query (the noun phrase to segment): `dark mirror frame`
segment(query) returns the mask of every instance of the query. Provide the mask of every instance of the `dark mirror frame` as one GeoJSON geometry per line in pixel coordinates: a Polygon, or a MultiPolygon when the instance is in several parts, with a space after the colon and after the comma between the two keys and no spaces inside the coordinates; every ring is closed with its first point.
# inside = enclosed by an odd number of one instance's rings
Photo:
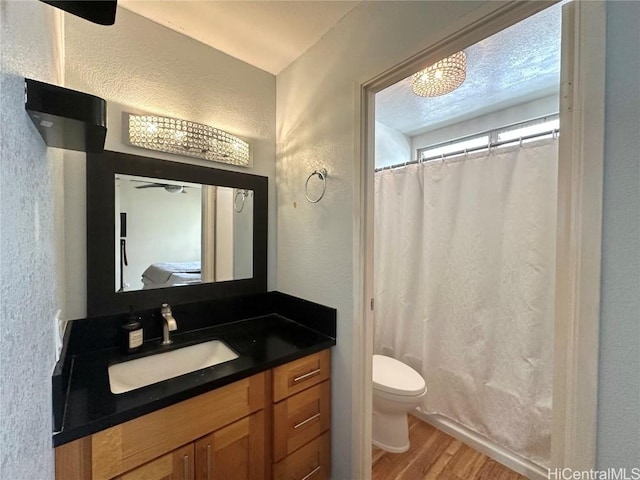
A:
{"type": "Polygon", "coordinates": [[[82,0],[40,0],[43,2],[50,5],[97,24],[106,26],[113,25],[115,22],[117,7],[117,0],[94,0],[90,1],[82,0]]]}
{"type": "MultiPolygon", "coordinates": [[[[181,304],[241,295],[267,292],[268,177],[254,175],[109,151],[98,153],[87,153],[86,173],[87,215],[87,316],[96,316],[126,313],[131,305],[134,310],[160,308],[162,303],[181,304]],[[116,293],[115,244],[115,174],[124,174],[253,190],[254,194],[253,231],[253,278],[213,283],[116,293]]],[[[171,229],[171,225],[158,225],[158,235],[166,234],[171,229]]]]}

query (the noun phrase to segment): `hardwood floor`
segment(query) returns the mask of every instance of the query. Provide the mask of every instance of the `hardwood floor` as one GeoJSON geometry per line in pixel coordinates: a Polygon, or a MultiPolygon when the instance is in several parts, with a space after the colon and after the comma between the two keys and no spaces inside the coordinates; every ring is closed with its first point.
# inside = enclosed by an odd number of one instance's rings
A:
{"type": "Polygon", "coordinates": [[[511,470],[459,441],[409,414],[409,430],[411,445],[407,452],[400,454],[390,454],[373,446],[373,462],[372,480],[527,480],[525,477],[511,470]]]}

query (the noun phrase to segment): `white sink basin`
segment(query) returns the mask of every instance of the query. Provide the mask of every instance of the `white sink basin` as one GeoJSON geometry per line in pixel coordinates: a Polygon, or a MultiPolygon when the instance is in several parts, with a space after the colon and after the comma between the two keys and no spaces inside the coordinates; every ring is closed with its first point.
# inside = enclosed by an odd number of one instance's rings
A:
{"type": "Polygon", "coordinates": [[[221,341],[214,340],[162,353],[149,356],[113,365],[108,368],[108,372],[111,392],[115,394],[123,393],[192,372],[239,358],[237,354],[221,341]]]}

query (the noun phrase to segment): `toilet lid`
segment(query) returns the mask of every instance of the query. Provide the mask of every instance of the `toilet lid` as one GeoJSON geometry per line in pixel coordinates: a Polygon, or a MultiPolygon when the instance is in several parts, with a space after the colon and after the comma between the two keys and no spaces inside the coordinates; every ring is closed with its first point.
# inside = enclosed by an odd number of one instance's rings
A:
{"type": "Polygon", "coordinates": [[[393,358],[381,355],[373,355],[373,388],[385,392],[398,395],[408,396],[421,395],[425,390],[425,382],[421,375],[412,368],[405,364],[393,358]]]}

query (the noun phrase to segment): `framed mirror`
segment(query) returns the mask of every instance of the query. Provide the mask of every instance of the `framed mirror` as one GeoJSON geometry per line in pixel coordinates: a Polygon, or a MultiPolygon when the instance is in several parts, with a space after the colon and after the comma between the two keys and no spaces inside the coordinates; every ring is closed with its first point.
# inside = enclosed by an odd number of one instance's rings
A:
{"type": "Polygon", "coordinates": [[[87,156],[87,310],[89,316],[123,313],[131,306],[135,309],[159,307],[162,303],[177,304],[266,291],[267,255],[267,197],[268,179],[265,177],[107,151],[87,156]]]}

